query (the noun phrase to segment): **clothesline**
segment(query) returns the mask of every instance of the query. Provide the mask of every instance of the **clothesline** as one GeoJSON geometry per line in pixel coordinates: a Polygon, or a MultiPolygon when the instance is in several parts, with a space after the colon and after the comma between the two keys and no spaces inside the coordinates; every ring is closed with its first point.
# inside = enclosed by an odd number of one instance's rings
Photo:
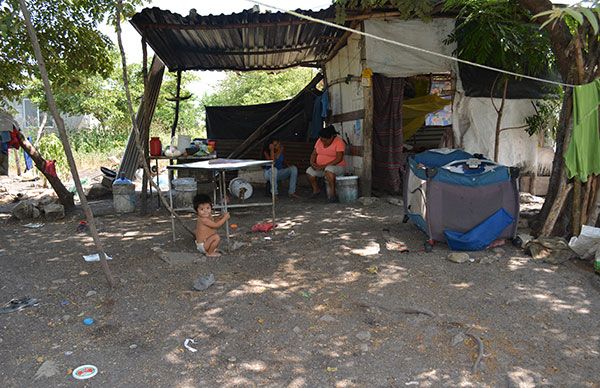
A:
{"type": "Polygon", "coordinates": [[[428,54],[450,60],[474,66],[493,71],[510,75],[521,78],[525,78],[540,82],[574,88],[576,85],[564,83],[517,73],[480,64],[455,57],[435,52],[407,44],[368,33],[324,20],[316,18],[290,10],[288,10],[259,1],[255,0],[246,0],[252,3],[283,12],[299,18],[307,20],[354,33],[377,40],[379,40],[394,45],[428,54]]]}

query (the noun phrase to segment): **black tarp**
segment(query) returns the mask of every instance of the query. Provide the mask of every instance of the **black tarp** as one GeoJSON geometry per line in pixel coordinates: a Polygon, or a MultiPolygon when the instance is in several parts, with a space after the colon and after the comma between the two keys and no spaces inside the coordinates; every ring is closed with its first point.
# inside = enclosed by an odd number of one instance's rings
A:
{"type": "MultiPolygon", "coordinates": [[[[262,124],[285,106],[291,100],[284,100],[271,103],[241,106],[206,106],[206,125],[208,138],[215,139],[246,139],[262,124]]],[[[270,130],[282,126],[274,135],[281,140],[306,142],[307,138],[307,132],[311,117],[315,95],[311,92],[307,92],[303,98],[298,99],[296,103],[289,107],[286,116],[280,118],[270,125],[270,130]]]]}
{"type": "MultiPolygon", "coordinates": [[[[469,97],[490,97],[490,92],[497,77],[498,77],[493,96],[497,98],[502,98],[503,88],[502,74],[497,72],[484,69],[470,65],[459,63],[460,76],[465,95],[469,97]]],[[[507,98],[512,99],[540,99],[546,97],[550,97],[557,96],[558,85],[550,84],[523,78],[517,80],[513,77],[511,77],[508,84],[507,93],[507,98]]],[[[546,75],[538,76],[538,78],[560,81],[556,75],[550,75],[546,75]]]]}

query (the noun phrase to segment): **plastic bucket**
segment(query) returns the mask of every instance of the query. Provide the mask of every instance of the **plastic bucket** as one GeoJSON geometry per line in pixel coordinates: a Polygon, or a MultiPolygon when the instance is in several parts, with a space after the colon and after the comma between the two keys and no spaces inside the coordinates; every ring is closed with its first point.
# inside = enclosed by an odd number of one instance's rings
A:
{"type": "Polygon", "coordinates": [[[113,196],[113,204],[114,208],[117,213],[129,213],[135,211],[135,186],[130,180],[121,178],[114,181],[112,186],[113,196]]]}
{"type": "Polygon", "coordinates": [[[341,203],[349,203],[357,200],[358,196],[358,176],[337,176],[336,179],[336,190],[338,198],[341,203]]]}
{"type": "Polygon", "coordinates": [[[253,188],[250,183],[243,179],[238,177],[232,180],[229,185],[229,190],[231,194],[238,198],[243,200],[247,199],[251,197],[253,193],[253,188]]]}
{"type": "Polygon", "coordinates": [[[174,189],[174,204],[175,208],[193,208],[193,199],[197,192],[197,184],[195,178],[178,178],[171,181],[174,189]]]}

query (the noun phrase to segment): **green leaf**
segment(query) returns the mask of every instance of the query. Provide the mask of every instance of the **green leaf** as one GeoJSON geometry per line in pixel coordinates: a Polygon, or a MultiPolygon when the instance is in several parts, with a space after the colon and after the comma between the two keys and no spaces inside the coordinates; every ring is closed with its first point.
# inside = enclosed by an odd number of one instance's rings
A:
{"type": "Polygon", "coordinates": [[[532,16],[532,19],[535,19],[544,16],[550,15],[554,13],[556,11],[554,10],[546,10],[548,11],[541,12],[532,16]]]}
{"type": "Polygon", "coordinates": [[[598,34],[599,30],[599,26],[597,17],[596,16],[592,10],[588,8],[582,7],[578,8],[582,14],[586,17],[593,29],[595,34],[598,34]]]}
{"type": "Polygon", "coordinates": [[[570,16],[574,19],[580,24],[583,24],[584,21],[583,16],[580,12],[577,11],[572,8],[566,7],[568,8],[564,8],[564,12],[570,16]]]}

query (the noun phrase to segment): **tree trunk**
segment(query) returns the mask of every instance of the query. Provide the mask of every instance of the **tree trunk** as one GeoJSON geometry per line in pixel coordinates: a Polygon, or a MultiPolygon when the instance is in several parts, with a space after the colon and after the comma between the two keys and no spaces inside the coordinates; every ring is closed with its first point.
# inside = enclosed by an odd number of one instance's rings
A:
{"type": "Polygon", "coordinates": [[[115,282],[107,263],[106,256],[102,246],[94,220],[93,214],[85,196],[74,159],[63,120],[60,115],[53,95],[44,60],[36,33],[32,24],[30,14],[26,5],[25,0],[19,0],[20,7],[24,17],[24,21],[29,34],[44,86],[48,105],[56,123],[58,131],[79,197],[83,209],[88,223],[93,240],[99,253],[100,262],[108,282],[111,288],[115,287],[115,282]]]}
{"type": "Polygon", "coordinates": [[[44,176],[51,186],[57,195],[60,203],[65,207],[65,210],[70,210],[74,208],[74,201],[73,194],[67,190],[58,177],[50,174],[46,170],[46,161],[35,147],[28,140],[20,131],[19,134],[19,144],[27,154],[31,157],[37,168],[44,176]]]}
{"type": "MultiPolygon", "coordinates": [[[[502,100],[500,107],[497,111],[497,119],[495,133],[494,161],[494,162],[498,163],[499,153],[499,148],[501,129],[501,124],[503,113],[503,109],[505,104],[507,92],[508,84],[508,77],[504,81],[502,100]]],[[[493,89],[492,92],[493,94],[493,89]]]]}
{"type": "Polygon", "coordinates": [[[35,141],[33,144],[37,147],[38,146],[44,129],[47,121],[47,113],[43,113],[42,123],[40,125],[38,129],[35,141]]]}

